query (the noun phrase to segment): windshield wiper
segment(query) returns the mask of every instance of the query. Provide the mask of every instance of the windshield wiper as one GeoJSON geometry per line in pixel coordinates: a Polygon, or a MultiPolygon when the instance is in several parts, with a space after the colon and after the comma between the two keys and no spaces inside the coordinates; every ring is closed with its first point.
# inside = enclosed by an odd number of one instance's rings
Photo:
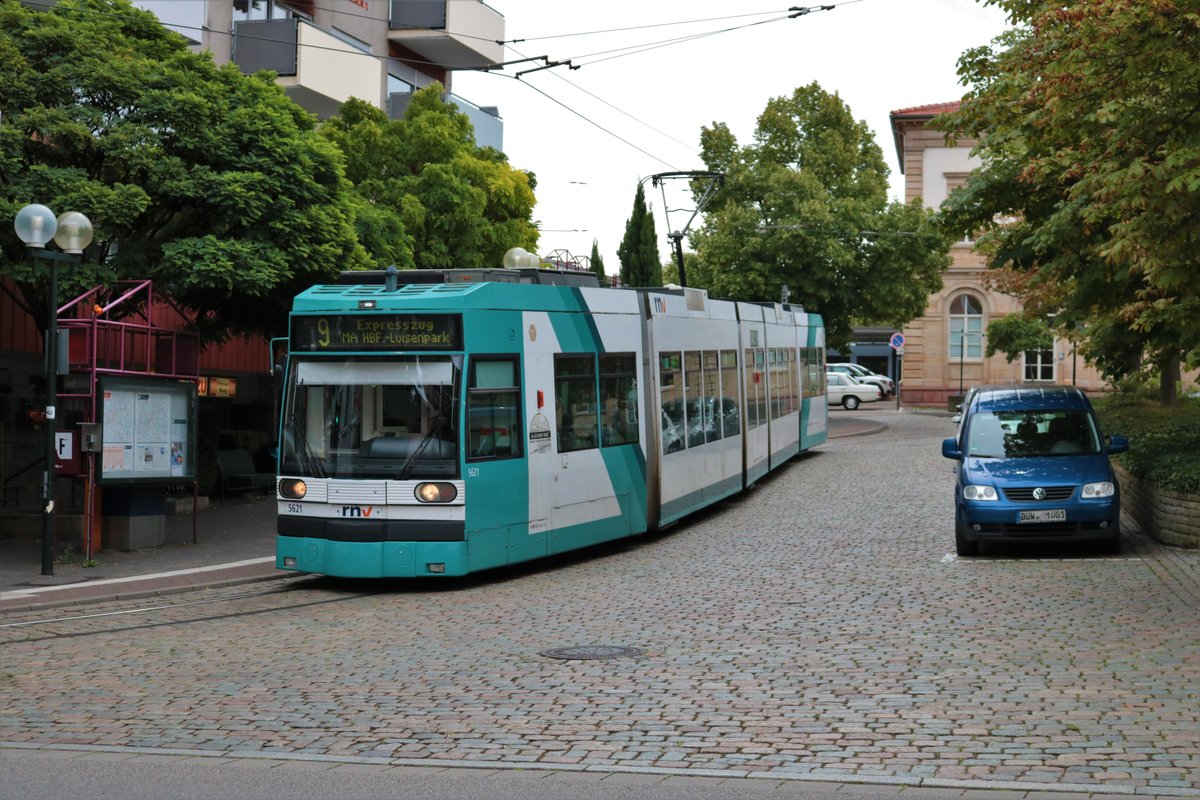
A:
{"type": "Polygon", "coordinates": [[[446,421],[446,418],[442,416],[436,416],[429,431],[414,450],[404,464],[398,474],[398,479],[403,480],[407,479],[412,468],[436,435],[440,432],[446,421]]]}
{"type": "Polygon", "coordinates": [[[316,456],[304,432],[300,430],[297,417],[293,411],[289,419],[287,430],[291,433],[296,450],[295,451],[303,469],[308,476],[319,478],[327,478],[320,457],[316,456]]]}

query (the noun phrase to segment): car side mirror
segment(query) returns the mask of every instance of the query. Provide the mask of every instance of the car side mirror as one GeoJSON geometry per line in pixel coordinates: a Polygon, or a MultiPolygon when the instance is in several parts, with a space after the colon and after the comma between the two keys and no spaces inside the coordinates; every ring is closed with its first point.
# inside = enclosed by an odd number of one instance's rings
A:
{"type": "Polygon", "coordinates": [[[954,437],[943,439],[942,446],[942,455],[947,458],[957,460],[961,460],[962,454],[959,448],[957,439],[954,437]]]}
{"type": "Polygon", "coordinates": [[[1115,454],[1129,451],[1129,442],[1126,436],[1113,434],[1109,437],[1109,441],[1107,447],[1108,454],[1115,454]]]}

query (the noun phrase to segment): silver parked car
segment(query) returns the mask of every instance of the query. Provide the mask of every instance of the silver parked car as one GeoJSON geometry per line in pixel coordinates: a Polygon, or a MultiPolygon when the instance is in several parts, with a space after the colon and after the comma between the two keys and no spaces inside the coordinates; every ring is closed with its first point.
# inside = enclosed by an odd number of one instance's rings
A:
{"type": "Polygon", "coordinates": [[[851,376],[837,372],[827,372],[827,397],[830,405],[839,404],[849,410],[856,409],[861,402],[873,402],[881,399],[881,393],[879,388],[873,384],[861,383],[851,376]]]}
{"type": "Polygon", "coordinates": [[[859,364],[853,363],[831,363],[826,366],[828,372],[838,372],[852,376],[861,382],[874,384],[879,387],[884,398],[895,394],[894,381],[886,376],[875,373],[859,364]]]}

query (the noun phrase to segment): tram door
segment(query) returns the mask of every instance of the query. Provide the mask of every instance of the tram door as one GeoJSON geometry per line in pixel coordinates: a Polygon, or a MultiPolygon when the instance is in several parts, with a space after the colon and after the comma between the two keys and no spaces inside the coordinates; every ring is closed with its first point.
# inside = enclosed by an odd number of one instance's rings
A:
{"type": "Polygon", "coordinates": [[[628,534],[627,504],[617,495],[630,492],[628,485],[616,486],[601,451],[601,433],[606,430],[605,409],[599,397],[599,380],[602,361],[595,324],[583,324],[583,314],[551,314],[526,312],[527,334],[536,336],[527,342],[529,408],[536,410],[530,422],[529,472],[530,476],[530,537],[546,535],[547,551],[552,554],[628,534]]]}
{"type": "Polygon", "coordinates": [[[769,465],[769,382],[770,376],[765,324],[762,307],[754,304],[738,303],[739,327],[739,338],[743,352],[744,424],[744,463],[746,486],[752,484],[767,473],[769,465]]]}

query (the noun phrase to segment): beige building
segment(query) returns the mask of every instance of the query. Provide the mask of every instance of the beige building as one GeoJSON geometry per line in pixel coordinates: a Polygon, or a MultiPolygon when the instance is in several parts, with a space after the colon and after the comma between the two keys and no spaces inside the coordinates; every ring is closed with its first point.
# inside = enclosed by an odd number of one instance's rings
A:
{"type": "MultiPolygon", "coordinates": [[[[1057,337],[1051,350],[1028,351],[1010,363],[1002,353],[986,358],[986,331],[990,321],[1020,310],[1020,303],[1010,295],[988,290],[984,284],[985,263],[968,239],[952,246],[952,266],[943,274],[943,290],[930,296],[925,314],[904,328],[905,341],[902,368],[902,398],[909,405],[944,405],[974,384],[1047,383],[1074,384],[1088,391],[1101,391],[1105,385],[1096,370],[1076,355],[1073,341],[1057,337]]],[[[933,117],[958,108],[957,102],[901,109],[891,112],[891,124],[901,170],[905,177],[905,201],[920,198],[926,208],[937,208],[981,162],[971,154],[974,140],[961,140],[949,147],[943,133],[929,126],[933,117]]]]}

